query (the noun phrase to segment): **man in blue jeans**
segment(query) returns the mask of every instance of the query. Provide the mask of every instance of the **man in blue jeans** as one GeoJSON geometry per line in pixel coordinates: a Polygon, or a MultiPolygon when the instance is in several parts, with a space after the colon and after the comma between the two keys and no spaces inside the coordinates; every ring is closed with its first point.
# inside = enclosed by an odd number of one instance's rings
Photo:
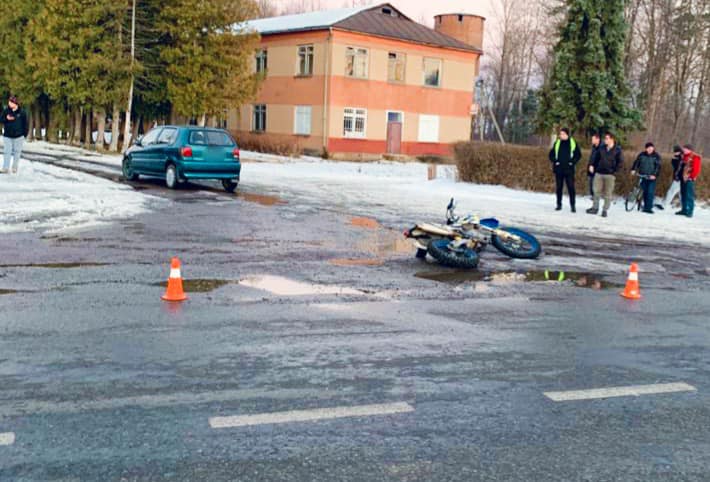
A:
{"type": "Polygon", "coordinates": [[[692,145],[687,144],[682,147],[683,153],[683,162],[682,160],[683,171],[681,183],[681,193],[682,209],[675,214],[682,215],[692,218],[695,204],[695,182],[700,174],[702,161],[701,156],[694,152],[692,145]]]}
{"type": "Polygon", "coordinates": [[[645,145],[645,150],[639,154],[632,167],[631,174],[645,176],[641,183],[644,197],[643,208],[643,213],[653,214],[653,209],[657,179],[660,174],[661,164],[661,156],[655,151],[655,147],[653,143],[649,142],[645,145]]]}
{"type": "Polygon", "coordinates": [[[13,174],[17,173],[19,162],[24,144],[25,139],[29,131],[29,126],[27,116],[23,109],[21,109],[18,99],[14,95],[9,98],[8,105],[1,114],[0,121],[4,126],[3,139],[4,163],[0,173],[8,173],[11,168],[13,174]]]}

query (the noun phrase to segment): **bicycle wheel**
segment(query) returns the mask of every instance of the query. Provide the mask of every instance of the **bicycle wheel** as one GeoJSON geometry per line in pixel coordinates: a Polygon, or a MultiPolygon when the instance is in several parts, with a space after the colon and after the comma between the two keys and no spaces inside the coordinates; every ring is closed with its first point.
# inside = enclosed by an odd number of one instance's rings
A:
{"type": "Polygon", "coordinates": [[[631,212],[635,209],[639,209],[640,204],[642,197],[642,193],[641,189],[637,186],[632,189],[632,190],[627,196],[625,200],[625,208],[627,212],[631,212]]]}

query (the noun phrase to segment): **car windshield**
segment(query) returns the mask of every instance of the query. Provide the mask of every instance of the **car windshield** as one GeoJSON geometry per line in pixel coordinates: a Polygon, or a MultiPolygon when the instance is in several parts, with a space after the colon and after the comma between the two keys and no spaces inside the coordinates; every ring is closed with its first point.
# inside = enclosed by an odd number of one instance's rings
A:
{"type": "Polygon", "coordinates": [[[231,137],[225,132],[205,130],[196,130],[191,132],[190,136],[189,143],[193,145],[227,146],[232,146],[236,144],[231,137]]]}

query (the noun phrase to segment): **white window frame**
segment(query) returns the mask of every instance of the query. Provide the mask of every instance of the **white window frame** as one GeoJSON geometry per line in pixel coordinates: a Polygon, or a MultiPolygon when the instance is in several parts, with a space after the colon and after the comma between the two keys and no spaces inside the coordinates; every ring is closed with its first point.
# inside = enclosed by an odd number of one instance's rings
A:
{"type": "Polygon", "coordinates": [[[352,107],[345,107],[343,110],[343,134],[345,138],[362,139],[367,138],[367,129],[368,111],[366,108],[352,107]],[[345,120],[348,115],[348,111],[352,111],[351,115],[353,119],[352,123],[353,129],[352,131],[345,131],[345,120]],[[362,133],[356,131],[355,128],[358,117],[363,117],[363,129],[362,133]]]}
{"type": "Polygon", "coordinates": [[[297,67],[297,76],[308,77],[314,75],[315,53],[315,49],[314,44],[306,44],[298,46],[297,67]],[[305,64],[306,69],[305,73],[301,71],[301,59],[302,55],[305,55],[306,60],[305,64]]]}
{"type": "Polygon", "coordinates": [[[312,106],[308,105],[298,105],[294,107],[294,135],[309,136],[312,134],[312,106]],[[307,108],[309,122],[307,125],[307,129],[299,130],[299,110],[305,113],[307,108]]]}
{"type": "Polygon", "coordinates": [[[346,46],[346,69],[345,76],[349,78],[361,79],[365,79],[369,78],[369,64],[370,52],[368,48],[353,46],[346,46]],[[357,63],[358,55],[361,51],[364,52],[365,59],[364,68],[364,75],[357,75],[357,63]],[[353,73],[351,74],[347,71],[348,67],[348,58],[352,50],[353,62],[353,73]]]}
{"type": "Polygon", "coordinates": [[[443,61],[441,58],[429,57],[425,57],[422,64],[423,74],[423,84],[425,87],[436,88],[441,88],[443,83],[443,61]],[[427,64],[427,61],[435,61],[439,63],[439,68],[438,85],[431,85],[427,83],[427,72],[426,68],[427,64]]]}
{"type": "Polygon", "coordinates": [[[435,115],[419,114],[418,138],[418,142],[423,143],[440,143],[440,136],[441,118],[439,115],[435,115]],[[436,128],[433,132],[428,128],[430,123],[436,121],[436,128]]]}
{"type": "Polygon", "coordinates": [[[254,104],[252,107],[252,132],[266,132],[267,128],[268,116],[268,108],[266,104],[254,104]],[[264,107],[263,111],[264,115],[263,129],[257,129],[257,121],[256,117],[257,107],[261,107],[260,106],[264,107]]]}
{"type": "Polygon", "coordinates": [[[268,70],[268,49],[259,49],[255,57],[255,73],[266,73],[268,70]],[[261,65],[261,70],[260,68],[261,65]]]}
{"type": "MultiPolygon", "coordinates": [[[[388,51],[388,63],[387,67],[388,71],[388,82],[392,83],[401,84],[406,83],[407,54],[405,53],[394,51],[388,51]],[[390,55],[395,54],[399,58],[403,58],[403,80],[398,80],[390,78],[390,55]]],[[[396,73],[396,67],[395,70],[396,73]]]]}

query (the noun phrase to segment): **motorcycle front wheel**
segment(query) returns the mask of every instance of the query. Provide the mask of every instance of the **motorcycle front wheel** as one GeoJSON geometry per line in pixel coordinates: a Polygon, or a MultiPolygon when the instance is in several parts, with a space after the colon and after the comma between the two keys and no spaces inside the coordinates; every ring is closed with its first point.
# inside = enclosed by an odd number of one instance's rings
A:
{"type": "Polygon", "coordinates": [[[491,239],[492,244],[502,253],[512,258],[527,259],[536,259],[541,253],[541,246],[538,240],[532,235],[522,230],[515,228],[502,228],[502,230],[517,236],[520,240],[508,239],[504,239],[494,234],[491,239]]]}
{"type": "Polygon", "coordinates": [[[447,239],[434,239],[428,245],[428,253],[442,265],[453,268],[468,269],[474,269],[478,266],[480,258],[474,249],[466,248],[461,248],[457,250],[450,249],[451,240],[447,239]]]}

